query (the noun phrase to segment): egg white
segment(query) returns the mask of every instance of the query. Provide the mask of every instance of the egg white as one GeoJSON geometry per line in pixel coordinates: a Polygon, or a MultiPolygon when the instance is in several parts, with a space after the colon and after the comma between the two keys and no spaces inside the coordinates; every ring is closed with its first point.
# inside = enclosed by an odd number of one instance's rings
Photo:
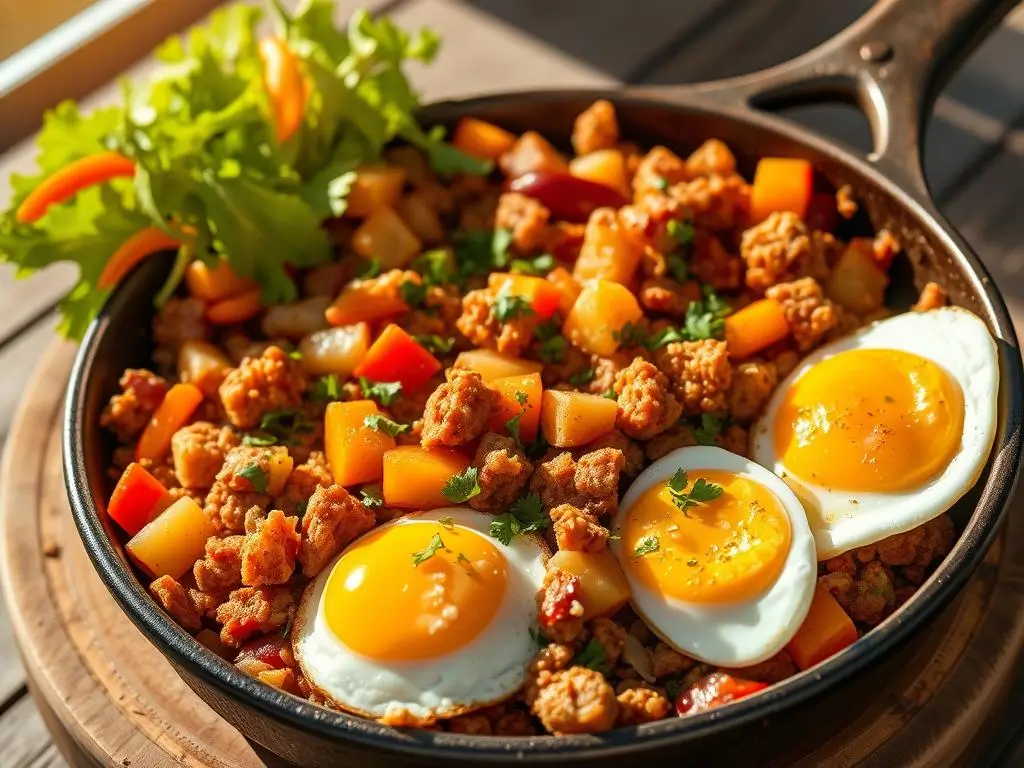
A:
{"type": "Polygon", "coordinates": [[[747,477],[763,486],[778,498],[791,524],[791,545],[778,578],[764,593],[745,601],[730,603],[693,603],[653,592],[633,574],[629,561],[633,556],[618,539],[609,544],[618,557],[631,589],[631,600],[635,610],[658,636],[677,650],[704,662],[725,667],[743,667],[770,658],[786,645],[805,619],[813,596],[817,572],[813,537],[798,499],[780,478],[750,460],[717,447],[700,446],[679,448],[653,463],[637,477],[621,501],[613,524],[620,531],[630,509],[649,488],[666,483],[680,467],[693,474],[705,469],[720,470],[747,477]]]}
{"type": "MultiPolygon", "coordinates": [[[[543,540],[536,536],[518,536],[507,546],[494,539],[489,540],[506,557],[508,581],[504,599],[492,621],[473,641],[454,652],[436,658],[385,662],[365,657],[344,645],[326,623],[322,602],[327,580],[344,551],[327,566],[307,589],[293,623],[293,650],[307,680],[342,709],[372,718],[398,715],[406,712],[423,721],[458,715],[509,698],[525,684],[526,668],[537,647],[529,630],[536,625],[536,594],[542,586],[548,552],[543,540]]],[[[468,528],[487,537],[492,516],[459,506],[408,515],[374,529],[371,533],[387,526],[405,525],[451,517],[456,527],[468,528]]],[[[359,616],[354,621],[373,621],[374,616],[359,616]]],[[[380,611],[389,610],[385,603],[380,611]]]]}
{"type": "Polygon", "coordinates": [[[996,402],[999,381],[997,347],[983,320],[968,311],[951,306],[922,312],[911,312],[883,320],[855,333],[824,346],[812,353],[779,385],[751,434],[751,452],[754,460],[781,476],[802,501],[815,539],[818,559],[824,560],[917,527],[945,512],[976,483],[988,459],[996,429],[996,402]],[[916,488],[905,491],[874,492],[837,490],[809,483],[788,470],[773,440],[773,423],[789,388],[816,364],[838,353],[854,349],[893,349],[913,353],[939,364],[958,384],[963,393],[965,410],[961,443],[950,464],[938,476],[916,488]]]}

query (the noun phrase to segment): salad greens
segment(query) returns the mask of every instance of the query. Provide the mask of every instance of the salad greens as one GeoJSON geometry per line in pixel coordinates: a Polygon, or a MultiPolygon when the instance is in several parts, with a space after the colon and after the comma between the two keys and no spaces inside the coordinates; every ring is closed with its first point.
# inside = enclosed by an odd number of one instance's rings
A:
{"type": "MultiPolygon", "coordinates": [[[[46,116],[38,141],[38,174],[12,177],[14,195],[10,208],[0,214],[0,261],[13,263],[22,277],[61,260],[79,264],[79,281],[61,303],[61,333],[79,339],[109,293],[96,284],[108,259],[129,236],[147,226],[156,226],[183,242],[170,280],[178,281],[189,259],[226,260],[235,272],[258,282],[265,303],[292,301],[297,292],[286,266],[307,267],[329,260],[333,252],[321,222],[343,213],[357,166],[377,160],[388,143],[398,138],[424,150],[438,174],[490,172],[490,164],[465,155],[444,141],[440,130],[424,131],[413,116],[420,101],[401,69],[408,60],[432,61],[440,41],[429,29],[410,34],[387,19],[356,11],[345,30],[335,28],[332,0],[307,0],[291,15],[275,0],[269,0],[277,36],[297,62],[301,78],[301,123],[280,143],[274,125],[270,82],[256,29],[264,11],[249,5],[235,5],[215,13],[207,25],[166,41],[155,53],[162,66],[147,83],[124,84],[122,104],[82,114],[73,102],[64,102],[46,116]],[[105,151],[114,151],[136,163],[134,176],[83,188],[67,200],[55,202],[37,221],[18,221],[18,207],[43,180],[72,162],[105,151]]],[[[175,287],[171,283],[159,295],[165,299],[175,287]]]]}

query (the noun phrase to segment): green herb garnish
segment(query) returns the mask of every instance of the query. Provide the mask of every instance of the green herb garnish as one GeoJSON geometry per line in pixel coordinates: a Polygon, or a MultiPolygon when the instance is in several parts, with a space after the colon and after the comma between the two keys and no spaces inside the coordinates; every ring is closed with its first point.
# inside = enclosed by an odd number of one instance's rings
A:
{"type": "Polygon", "coordinates": [[[379,257],[374,256],[368,261],[367,265],[358,275],[358,279],[365,280],[374,278],[380,275],[382,270],[382,263],[379,257]]]}
{"type": "Polygon", "coordinates": [[[375,399],[383,405],[389,407],[402,391],[402,386],[400,382],[371,382],[364,376],[360,376],[359,381],[360,387],[364,397],[370,399],[375,399]]]}
{"type": "Polygon", "coordinates": [[[364,426],[368,428],[391,437],[394,437],[407,431],[410,429],[410,425],[396,422],[379,413],[367,415],[364,419],[364,426]]]}
{"type": "Polygon", "coordinates": [[[456,341],[455,337],[451,337],[443,338],[437,335],[431,334],[413,335],[414,340],[422,346],[428,351],[436,355],[443,355],[451,352],[456,341]]]}
{"type": "Polygon", "coordinates": [[[571,666],[582,666],[601,673],[602,674],[608,674],[611,670],[607,662],[606,655],[603,647],[596,639],[591,638],[587,643],[576,655],[571,662],[571,666]]]}
{"type": "Polygon", "coordinates": [[[309,391],[309,399],[318,402],[331,402],[341,400],[341,384],[336,374],[327,374],[316,379],[313,383],[309,391]]]}
{"type": "Polygon", "coordinates": [[[516,536],[542,530],[548,527],[550,521],[544,512],[540,497],[536,494],[531,493],[522,497],[511,505],[508,512],[497,516],[491,521],[489,534],[505,545],[509,545],[516,536]]]}
{"type": "Polygon", "coordinates": [[[370,486],[360,489],[360,495],[364,506],[368,508],[379,508],[383,506],[383,499],[380,486],[370,486]]]}
{"type": "Polygon", "coordinates": [[[469,466],[466,470],[451,477],[442,489],[442,494],[445,498],[454,503],[463,503],[478,495],[481,491],[478,481],[478,468],[469,466]]]}
{"type": "Polygon", "coordinates": [[[414,566],[418,566],[435,555],[439,551],[446,548],[440,535],[435,533],[426,547],[422,550],[412,554],[412,561],[414,566]]]}
{"type": "Polygon", "coordinates": [[[268,478],[264,470],[258,462],[254,462],[238,471],[236,475],[245,479],[249,482],[254,491],[258,493],[265,493],[268,482],[268,478]]]}
{"type": "Polygon", "coordinates": [[[633,553],[635,557],[641,557],[659,550],[660,544],[658,537],[652,535],[648,535],[639,539],[635,545],[633,553]]]}
{"type": "Polygon", "coordinates": [[[694,428],[693,432],[698,444],[706,446],[713,446],[718,444],[717,439],[724,425],[724,419],[715,413],[702,413],[700,426],[694,428]]]}
{"type": "Polygon", "coordinates": [[[510,271],[514,273],[535,276],[544,276],[555,267],[555,258],[550,254],[545,253],[529,259],[512,259],[510,266],[510,271]]]}
{"type": "Polygon", "coordinates": [[[426,285],[410,280],[404,280],[399,287],[399,292],[404,303],[412,309],[414,309],[422,306],[426,297],[427,289],[426,285]]]}
{"type": "Polygon", "coordinates": [[[591,367],[578,372],[569,377],[568,382],[574,386],[579,387],[583,386],[593,381],[596,375],[595,369],[591,367]]]}
{"type": "Polygon", "coordinates": [[[529,302],[522,296],[508,294],[503,291],[494,297],[493,311],[494,317],[500,322],[507,322],[521,316],[527,316],[535,313],[529,302]]]}
{"type": "Polygon", "coordinates": [[[689,482],[688,475],[685,469],[679,468],[667,482],[667,486],[673,499],[674,505],[688,517],[688,510],[695,506],[705,504],[718,498],[723,494],[724,489],[721,485],[710,483],[705,478],[697,478],[689,492],[685,491],[689,482]]]}

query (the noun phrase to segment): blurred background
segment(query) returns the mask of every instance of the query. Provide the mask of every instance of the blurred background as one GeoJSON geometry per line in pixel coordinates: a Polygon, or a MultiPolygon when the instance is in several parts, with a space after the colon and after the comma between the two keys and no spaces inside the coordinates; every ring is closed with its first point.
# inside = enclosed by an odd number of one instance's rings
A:
{"type": "MultiPolygon", "coordinates": [[[[339,21],[360,5],[395,16],[404,26],[433,26],[445,40],[439,59],[431,68],[418,70],[412,75],[427,100],[490,91],[563,86],[682,83],[741,74],[783,61],[823,41],[866,11],[869,0],[396,0],[338,1],[339,21]]],[[[1024,117],[1024,5],[978,49],[941,95],[929,127],[925,154],[928,179],[938,204],[988,265],[1021,324],[1024,310],[1024,117]]],[[[218,4],[211,0],[0,0],[0,196],[6,202],[8,176],[32,167],[31,136],[40,124],[42,111],[67,97],[95,106],[115,97],[118,74],[143,75],[150,66],[147,54],[165,36],[186,27],[218,4]]],[[[0,440],[5,439],[13,413],[38,360],[54,338],[54,305],[73,280],[73,271],[58,268],[17,285],[8,266],[0,267],[0,440]]],[[[0,767],[64,765],[29,696],[4,609],[0,604],[0,767]]],[[[856,110],[845,106],[796,110],[790,117],[861,149],[869,148],[868,124],[856,110]]],[[[1005,765],[1023,765],[1024,686],[1018,683],[988,755],[1005,765]]]]}

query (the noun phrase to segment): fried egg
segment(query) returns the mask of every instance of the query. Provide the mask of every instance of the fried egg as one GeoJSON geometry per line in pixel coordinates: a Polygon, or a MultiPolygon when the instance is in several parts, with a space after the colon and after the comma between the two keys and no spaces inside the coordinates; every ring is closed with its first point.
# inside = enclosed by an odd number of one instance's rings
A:
{"type": "Polygon", "coordinates": [[[821,560],[917,527],[948,510],[978,480],[991,450],[995,434],[998,364],[996,344],[982,320],[963,309],[949,307],[891,317],[823,347],[807,357],[777,388],[751,436],[753,459],[783,477],[804,504],[821,560]]]}
{"type": "Polygon", "coordinates": [[[548,552],[540,537],[518,536],[507,547],[487,534],[492,517],[467,508],[444,508],[406,516],[378,527],[352,543],[309,585],[293,625],[293,648],[306,679],[340,708],[367,717],[413,718],[425,722],[460,714],[509,698],[524,684],[527,665],[537,647],[530,631],[536,624],[536,594],[542,585],[548,552]]]}
{"type": "Polygon", "coordinates": [[[798,498],[777,476],[746,458],[717,447],[683,447],[658,460],[638,476],[624,496],[613,524],[620,535],[610,543],[629,582],[634,609],[667,644],[699,660],[724,667],[739,667],[761,662],[781,650],[797,631],[809,610],[817,574],[813,539],[798,498]],[[722,486],[721,494],[709,501],[681,509],[669,482],[681,468],[688,474],[685,493],[706,498],[707,483],[722,486]]]}

